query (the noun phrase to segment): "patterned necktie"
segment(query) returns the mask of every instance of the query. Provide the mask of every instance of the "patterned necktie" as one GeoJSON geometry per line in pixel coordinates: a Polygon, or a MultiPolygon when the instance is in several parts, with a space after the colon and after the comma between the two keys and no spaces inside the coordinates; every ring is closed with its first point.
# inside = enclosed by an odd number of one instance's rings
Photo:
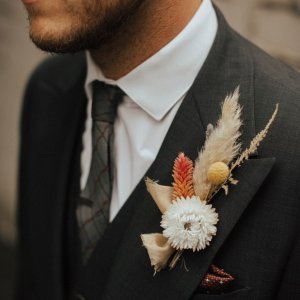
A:
{"type": "Polygon", "coordinates": [[[113,141],[113,125],[116,113],[117,106],[124,94],[118,87],[107,85],[98,81],[93,81],[93,88],[92,117],[93,120],[92,135],[92,141],[93,149],[91,165],[89,174],[85,188],[81,193],[80,201],[77,210],[77,216],[79,228],[79,234],[81,242],[83,261],[86,262],[93,251],[98,241],[103,234],[109,222],[109,211],[112,188],[113,176],[112,151],[113,141]]]}

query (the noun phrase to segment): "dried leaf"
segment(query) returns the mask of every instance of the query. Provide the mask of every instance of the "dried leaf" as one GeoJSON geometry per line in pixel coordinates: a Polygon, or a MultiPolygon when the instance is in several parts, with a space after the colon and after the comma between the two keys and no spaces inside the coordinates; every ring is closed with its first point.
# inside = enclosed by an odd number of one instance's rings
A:
{"type": "Polygon", "coordinates": [[[164,213],[172,202],[173,187],[160,185],[156,182],[148,178],[146,178],[145,182],[148,191],[152,197],[162,214],[164,213]]]}
{"type": "Polygon", "coordinates": [[[157,272],[158,272],[166,266],[170,257],[175,251],[175,249],[171,247],[170,243],[169,245],[168,239],[161,234],[159,233],[154,233],[152,234],[142,234],[141,237],[144,247],[146,247],[151,262],[151,266],[153,266],[156,273],[157,272]]]}
{"type": "Polygon", "coordinates": [[[231,184],[236,185],[237,185],[239,181],[231,177],[229,177],[228,180],[231,184]]]}
{"type": "Polygon", "coordinates": [[[227,195],[228,195],[229,190],[228,185],[222,185],[222,189],[224,190],[226,196],[227,195]]]}

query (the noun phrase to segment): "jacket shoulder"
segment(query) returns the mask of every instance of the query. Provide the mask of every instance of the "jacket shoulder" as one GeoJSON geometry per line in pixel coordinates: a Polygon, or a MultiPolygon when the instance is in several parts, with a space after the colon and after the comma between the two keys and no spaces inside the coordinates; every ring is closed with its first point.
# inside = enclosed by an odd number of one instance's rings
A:
{"type": "Polygon", "coordinates": [[[266,91],[271,94],[282,93],[282,92],[293,95],[300,95],[300,74],[296,70],[268,54],[264,51],[244,38],[240,36],[240,41],[247,50],[251,58],[253,63],[254,83],[254,88],[264,87],[266,91]]]}
{"type": "Polygon", "coordinates": [[[235,36],[235,47],[243,48],[247,55],[250,59],[251,63],[246,66],[253,75],[253,82],[252,86],[254,98],[254,108],[256,117],[256,121],[258,128],[268,119],[274,110],[276,103],[279,103],[280,111],[279,116],[284,121],[281,125],[287,129],[293,128],[299,132],[300,132],[299,116],[300,112],[300,74],[295,70],[289,66],[271,56],[264,51],[253,44],[249,41],[233,31],[235,36]]]}
{"type": "Polygon", "coordinates": [[[30,89],[35,88],[42,85],[59,91],[63,91],[69,88],[73,85],[80,79],[85,78],[86,70],[85,54],[82,52],[74,54],[56,55],[47,58],[38,65],[32,73],[29,79],[26,90],[30,89]]]}
{"type": "MultiPolygon", "coordinates": [[[[270,142],[262,143],[261,150],[264,150],[267,156],[277,156],[277,162],[282,161],[287,165],[289,160],[293,161],[293,166],[300,166],[300,156],[297,150],[300,142],[300,125],[299,121],[300,109],[300,74],[295,70],[266,53],[245,39],[241,38],[240,41],[243,45],[251,57],[253,73],[253,85],[254,105],[255,125],[257,133],[264,128],[271,116],[277,103],[279,104],[279,109],[268,138],[270,142]]],[[[290,165],[290,170],[294,167],[290,165]]]]}
{"type": "Polygon", "coordinates": [[[86,74],[86,65],[84,52],[79,54],[57,55],[46,59],[38,65],[31,75],[26,86],[23,98],[20,123],[21,127],[21,136],[24,141],[27,132],[38,130],[39,125],[45,123],[45,120],[53,122],[61,115],[65,117],[68,113],[70,106],[74,106],[76,102],[74,98],[84,99],[84,82],[86,74]]]}

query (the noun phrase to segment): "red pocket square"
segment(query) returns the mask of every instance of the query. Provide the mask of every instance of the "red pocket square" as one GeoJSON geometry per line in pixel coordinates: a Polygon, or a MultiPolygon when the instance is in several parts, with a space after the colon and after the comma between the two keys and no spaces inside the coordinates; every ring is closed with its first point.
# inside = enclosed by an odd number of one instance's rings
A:
{"type": "Polygon", "coordinates": [[[221,292],[227,289],[232,282],[234,281],[234,277],[227,273],[222,269],[221,269],[214,265],[211,265],[208,271],[204,277],[200,284],[200,288],[207,291],[207,292],[211,292],[216,293],[221,292]]]}

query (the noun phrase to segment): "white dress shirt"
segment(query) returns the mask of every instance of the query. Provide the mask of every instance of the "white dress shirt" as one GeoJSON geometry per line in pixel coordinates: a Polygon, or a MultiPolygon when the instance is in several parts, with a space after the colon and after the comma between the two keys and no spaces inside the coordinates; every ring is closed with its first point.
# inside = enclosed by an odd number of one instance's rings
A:
{"type": "Polygon", "coordinates": [[[87,51],[87,75],[85,83],[85,89],[88,99],[86,124],[83,136],[83,150],[81,154],[81,189],[83,189],[87,181],[91,162],[92,150],[92,120],[91,115],[92,97],[91,82],[97,80],[120,87],[127,95],[118,107],[116,119],[114,125],[115,141],[113,154],[115,167],[110,213],[110,221],[114,218],[145,173],[155,159],[168,130],[185,95],[191,86],[196,76],[200,70],[212,46],[217,30],[217,18],[210,0],[204,0],[193,17],[183,30],[172,40],[156,53],[125,76],[117,80],[106,79],[87,51]]]}

